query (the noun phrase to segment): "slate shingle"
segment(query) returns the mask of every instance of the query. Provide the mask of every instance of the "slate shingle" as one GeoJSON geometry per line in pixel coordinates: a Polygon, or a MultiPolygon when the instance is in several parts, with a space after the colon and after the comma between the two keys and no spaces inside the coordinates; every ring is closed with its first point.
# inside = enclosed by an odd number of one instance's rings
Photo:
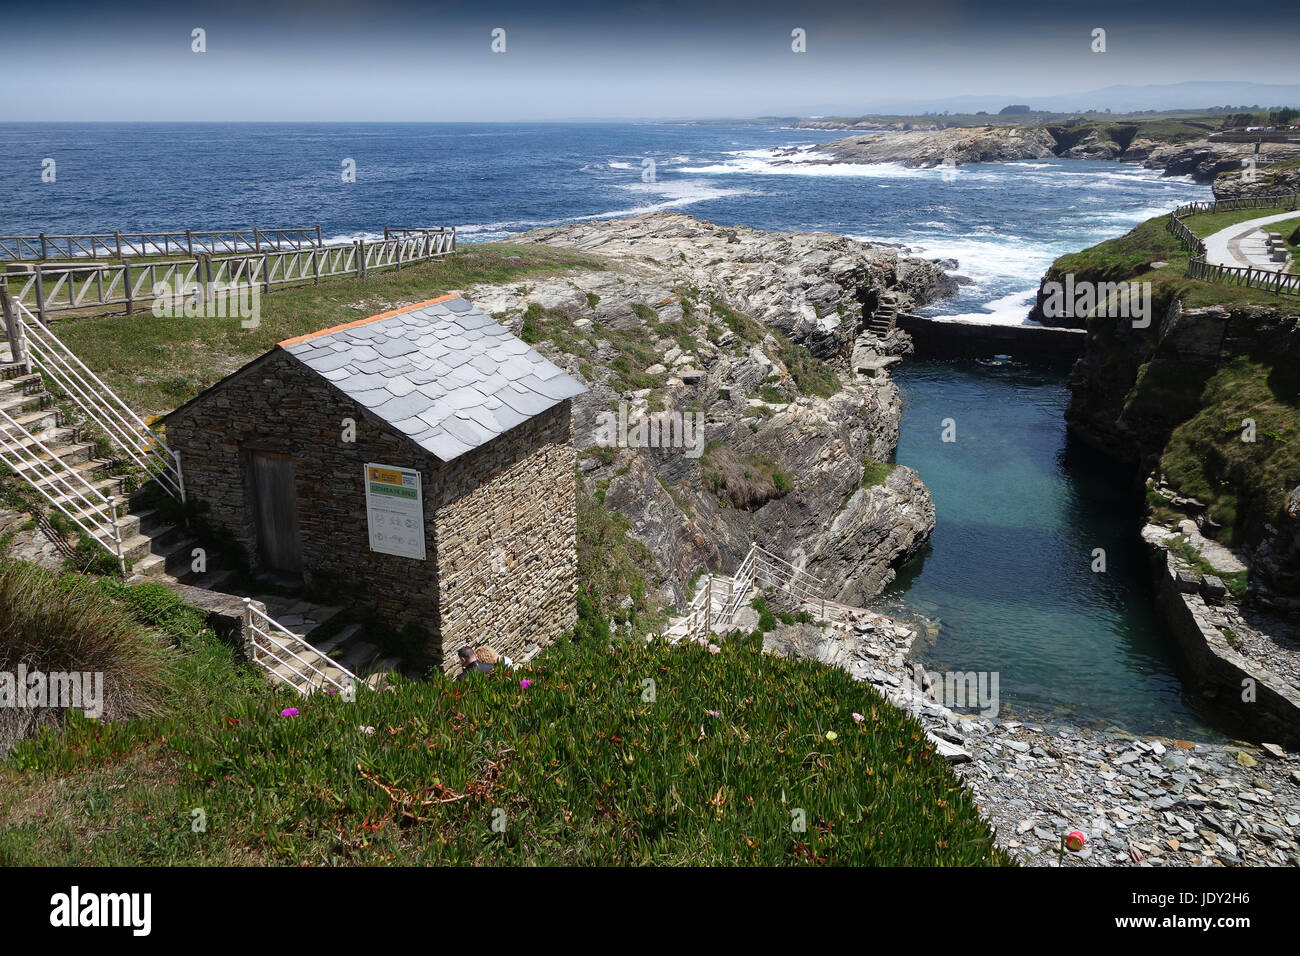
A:
{"type": "Polygon", "coordinates": [[[567,398],[583,393],[584,387],[465,299],[457,297],[351,327],[341,327],[284,347],[289,353],[440,459],[446,462],[476,448],[567,398]]]}

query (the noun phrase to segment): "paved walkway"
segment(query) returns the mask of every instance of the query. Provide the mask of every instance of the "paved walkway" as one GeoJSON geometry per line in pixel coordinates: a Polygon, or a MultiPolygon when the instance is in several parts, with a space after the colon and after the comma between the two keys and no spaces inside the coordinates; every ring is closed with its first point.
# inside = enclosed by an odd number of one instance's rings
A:
{"type": "Polygon", "coordinates": [[[1271,261],[1266,248],[1265,233],[1270,230],[1261,228],[1270,224],[1300,217],[1300,210],[1261,218],[1235,224],[1204,238],[1207,264],[1235,267],[1247,267],[1271,271],[1283,271],[1288,263],[1271,261]]]}

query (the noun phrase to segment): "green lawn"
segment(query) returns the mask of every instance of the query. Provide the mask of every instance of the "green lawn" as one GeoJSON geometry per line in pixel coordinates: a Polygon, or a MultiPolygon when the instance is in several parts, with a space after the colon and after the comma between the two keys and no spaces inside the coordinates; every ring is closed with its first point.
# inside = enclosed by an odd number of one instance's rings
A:
{"type": "MultiPolygon", "coordinates": [[[[1123,280],[1152,283],[1152,294],[1159,316],[1173,295],[1181,298],[1187,308],[1207,306],[1266,305],[1287,313],[1300,314],[1300,297],[1280,295],[1252,288],[1188,279],[1186,273],[1190,254],[1182,244],[1167,228],[1168,216],[1159,216],[1140,224],[1128,233],[1081,251],[1059,257],[1049,269],[1046,278],[1061,281],[1066,274],[1073,273],[1076,281],[1114,282],[1123,280]]],[[[1202,217],[1193,216],[1186,220],[1190,226],[1202,217]]],[[[1256,215],[1267,215],[1269,210],[1261,210],[1256,215]]]]}
{"type": "Polygon", "coordinates": [[[756,639],[725,639],[718,654],[691,643],[675,647],[638,641],[559,643],[527,667],[455,684],[438,674],[382,692],[360,692],[355,703],[322,694],[306,700],[265,686],[203,623],[203,616],[147,585],[144,589],[109,583],[112,596],[176,644],[178,673],[165,715],[101,725],[77,716],[67,727],[18,744],[0,768],[0,865],[357,865],[424,864],[895,865],[1007,865],[967,791],[926,740],[920,725],[835,667],[763,655],[756,639]]]}
{"type": "MultiPolygon", "coordinates": [[[[1298,212],[1294,209],[1276,207],[1200,214],[1184,217],[1183,221],[1197,237],[1204,238],[1235,224],[1259,218],[1291,212],[1298,212]]],[[[1284,231],[1289,234],[1300,222],[1299,218],[1291,223],[1283,222],[1268,228],[1274,231],[1284,231]]]]}

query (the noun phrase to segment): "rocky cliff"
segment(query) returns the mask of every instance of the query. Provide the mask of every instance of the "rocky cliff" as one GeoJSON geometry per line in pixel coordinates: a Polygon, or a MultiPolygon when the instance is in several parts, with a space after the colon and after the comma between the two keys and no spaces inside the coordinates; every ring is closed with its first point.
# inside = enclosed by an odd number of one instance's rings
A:
{"type": "Polygon", "coordinates": [[[1287,613],[1300,612],[1300,407],[1300,330],[1293,307],[1253,305],[1184,309],[1176,299],[1163,307],[1163,318],[1148,329],[1134,329],[1128,321],[1090,319],[1087,352],[1071,372],[1067,420],[1073,433],[1095,447],[1138,466],[1140,475],[1150,475],[1148,499],[1166,516],[1190,515],[1206,535],[1241,547],[1251,566],[1251,594],[1263,604],[1287,613]]]}
{"type": "MultiPolygon", "coordinates": [[[[798,153],[791,151],[788,161],[838,163],[896,163],[919,168],[985,162],[1001,162],[1050,158],[1112,160],[1140,163],[1147,168],[1164,170],[1167,175],[1187,175],[1199,182],[1212,182],[1224,173],[1241,170],[1246,159],[1255,153],[1255,144],[1218,142],[1207,139],[1169,142],[1145,134],[1137,124],[959,127],[881,132],[846,137],[798,153]]],[[[1300,144],[1261,143],[1257,161],[1262,165],[1300,157],[1300,144]]]]}
{"type": "MultiPolygon", "coordinates": [[[[956,286],[936,264],[830,234],[773,233],[719,226],[674,212],[527,232],[518,240],[585,250],[602,256],[608,267],[513,286],[481,285],[466,294],[589,386],[573,407],[580,479],[587,494],[626,521],[629,532],[654,558],[648,577],[654,597],[680,605],[692,579],[705,570],[732,571],[755,539],[827,581],[832,599],[863,602],[894,578],[894,569],[921,550],[936,519],[928,491],[911,469],[880,467],[894,455],[902,407],[897,389],[886,376],[859,379],[849,373],[848,358],[868,319],[886,297],[906,309],[920,305],[956,286]]],[[[905,336],[894,333],[895,351],[905,350],[905,336]]]]}

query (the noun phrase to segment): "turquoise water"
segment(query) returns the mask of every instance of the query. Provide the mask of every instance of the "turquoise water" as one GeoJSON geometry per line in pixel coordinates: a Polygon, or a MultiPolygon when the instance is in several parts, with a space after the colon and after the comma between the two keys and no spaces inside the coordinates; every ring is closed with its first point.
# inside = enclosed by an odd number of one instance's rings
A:
{"type": "Polygon", "coordinates": [[[903,571],[883,601],[922,615],[939,625],[936,634],[919,638],[912,656],[929,670],[998,672],[1002,717],[1009,713],[1174,736],[1213,737],[1181,685],[1176,664],[1152,607],[1148,576],[1138,538],[1137,507],[1128,470],[1068,440],[1063,417],[1069,395],[1062,374],[1012,363],[907,361],[893,371],[906,401],[897,460],[916,469],[933,494],[938,520],[927,553],[903,571]],[[1096,548],[1105,549],[1106,572],[1092,571],[1096,548]],[[955,425],[955,442],[942,442],[945,418],[955,425]]]}

